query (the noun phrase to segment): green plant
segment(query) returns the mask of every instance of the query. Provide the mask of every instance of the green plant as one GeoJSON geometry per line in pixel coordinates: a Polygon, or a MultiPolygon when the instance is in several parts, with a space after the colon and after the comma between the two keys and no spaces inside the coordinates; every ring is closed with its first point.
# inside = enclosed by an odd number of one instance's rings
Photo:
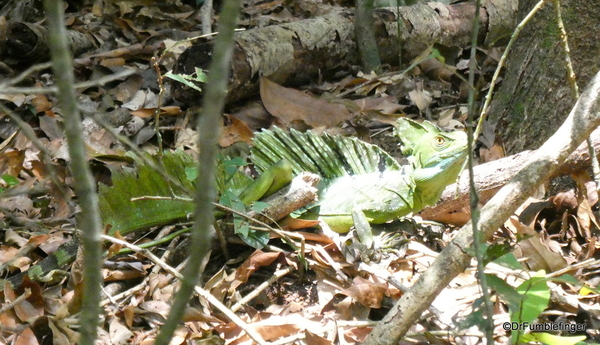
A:
{"type": "Polygon", "coordinates": [[[195,72],[190,75],[184,74],[176,74],[171,71],[167,72],[164,76],[179,82],[183,84],[200,92],[203,90],[195,83],[205,83],[207,79],[207,76],[203,69],[195,68],[195,72]]]}

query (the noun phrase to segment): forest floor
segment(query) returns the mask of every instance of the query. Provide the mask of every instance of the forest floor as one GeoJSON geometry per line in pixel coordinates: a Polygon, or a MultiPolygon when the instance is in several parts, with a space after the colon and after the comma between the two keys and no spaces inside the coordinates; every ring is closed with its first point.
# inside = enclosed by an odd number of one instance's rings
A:
{"type": "MultiPolygon", "coordinates": [[[[445,225],[416,216],[384,225],[387,231],[397,232],[403,239],[397,249],[373,260],[343,250],[345,238],[330,238],[314,227],[293,226],[299,248],[273,234],[266,247],[255,249],[231,232],[232,216],[222,219],[218,225],[230,234],[222,244],[216,242],[201,285],[267,341],[277,344],[352,344],[362,342],[399,297],[412,285],[469,217],[468,209],[444,215],[445,225]]],[[[92,121],[92,115],[102,114],[122,136],[131,140],[141,151],[153,154],[163,149],[198,154],[194,109],[172,97],[171,90],[176,81],[164,76],[173,69],[181,51],[173,48],[176,42],[201,35],[199,9],[177,2],[97,1],[92,5],[75,5],[70,2],[65,11],[69,30],[84,34],[89,43],[74,58],[77,83],[120,75],[113,79],[77,89],[90,162],[97,184],[111,185],[111,175],[132,165],[129,146],[92,121]]],[[[384,75],[365,75],[352,68],[333,80],[319,80],[294,88],[262,80],[266,86],[255,97],[226,105],[219,145],[224,149],[243,152],[251,144],[255,132],[274,126],[354,137],[378,145],[395,156],[399,155],[398,141],[392,136],[392,126],[398,118],[426,119],[447,130],[461,129],[467,117],[469,47],[431,47],[403,67],[386,66],[384,75]],[[324,114],[341,119],[334,127],[324,114]],[[422,62],[407,70],[413,61],[422,62]]],[[[54,93],[32,93],[22,88],[53,86],[53,79],[44,50],[27,55],[21,49],[38,46],[27,30],[13,23],[27,23],[35,28],[43,16],[41,8],[27,9],[16,6],[9,12],[4,7],[0,23],[5,42],[0,68],[8,93],[0,92],[1,103],[26,123],[20,126],[4,112],[0,112],[0,210],[2,279],[30,268],[75,234],[77,209],[70,175],[60,107],[54,93]],[[39,141],[35,144],[23,132],[31,128],[39,141]]],[[[531,198],[494,238],[495,248],[511,248],[514,252],[489,264],[486,272],[507,284],[494,286],[494,336],[502,344],[517,333],[503,327],[507,322],[522,321],[587,327],[559,334],[600,340],[591,330],[600,328],[598,291],[574,283],[575,279],[591,288],[598,286],[597,197],[586,173],[569,178],[573,188],[539,195],[539,199],[531,198]],[[535,276],[547,278],[539,289],[529,286],[535,276]],[[528,260],[516,268],[507,257],[528,260]],[[523,296],[520,303],[510,299],[512,290],[523,296]],[[528,299],[534,289],[538,299],[528,299]],[[516,310],[535,316],[519,315],[516,310]]],[[[168,313],[178,281],[141,255],[124,254],[108,258],[103,273],[105,279],[101,344],[149,344],[168,313]]],[[[0,343],[27,344],[71,344],[76,342],[80,269],[77,261],[64,276],[50,283],[27,282],[17,289],[5,284],[0,319],[0,343]]],[[[482,343],[481,293],[473,266],[451,282],[401,343],[482,343]]],[[[203,298],[195,296],[171,344],[240,344],[252,342],[239,323],[234,322],[203,298]]],[[[315,1],[269,1],[245,0],[239,27],[247,30],[315,17],[327,12],[333,5],[315,1]]],[[[484,98],[502,49],[479,50],[477,56],[478,99],[484,98]]],[[[494,142],[493,127],[487,124],[473,154],[480,164],[503,157],[502,145],[494,142]]],[[[182,235],[168,244],[151,249],[170,264],[179,265],[185,258],[187,237],[182,235]]],[[[138,243],[145,239],[156,239],[190,226],[182,221],[149,229],[127,240],[138,243]]],[[[350,6],[340,0],[335,6],[350,6]]],[[[212,16],[213,30],[218,16],[212,16]]]]}

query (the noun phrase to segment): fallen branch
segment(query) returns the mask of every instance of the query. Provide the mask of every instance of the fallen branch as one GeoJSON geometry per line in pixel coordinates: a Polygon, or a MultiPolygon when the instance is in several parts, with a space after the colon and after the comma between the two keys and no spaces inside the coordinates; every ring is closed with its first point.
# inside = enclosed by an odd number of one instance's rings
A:
{"type": "MultiPolygon", "coordinates": [[[[285,24],[253,29],[235,35],[236,44],[231,65],[232,77],[227,98],[228,102],[237,101],[258,93],[258,76],[264,76],[281,85],[299,85],[322,78],[331,78],[341,71],[352,72],[352,66],[359,65],[354,28],[354,15],[352,11],[337,9],[323,16],[285,24]]],[[[450,46],[465,46],[470,43],[472,19],[476,13],[473,2],[464,2],[448,5],[432,3],[400,7],[398,15],[395,8],[381,8],[374,11],[376,37],[382,63],[398,65],[399,44],[402,43],[402,61],[409,61],[434,44],[450,46]],[[398,17],[403,27],[398,31],[398,17]]],[[[484,0],[479,16],[482,26],[488,30],[481,30],[480,42],[487,45],[512,32],[516,23],[516,1],[494,0],[484,0]]],[[[178,60],[175,72],[189,75],[195,72],[196,68],[206,69],[212,58],[212,41],[203,38],[185,51],[178,60]]],[[[183,104],[198,105],[199,96],[196,91],[176,83],[172,94],[183,104]]]]}
{"type": "MultiPolygon", "coordinates": [[[[50,46],[49,48],[50,34],[48,28],[44,25],[21,22],[1,23],[2,36],[3,44],[0,53],[3,57],[3,61],[12,64],[22,63],[24,60],[29,61],[42,61],[50,58],[50,46]]],[[[65,42],[71,53],[75,56],[79,55],[94,48],[94,40],[91,36],[75,30],[65,30],[65,42]]]]}
{"type": "MultiPolygon", "coordinates": [[[[482,208],[479,226],[482,241],[487,241],[491,236],[538,187],[551,176],[556,173],[561,165],[571,154],[592,132],[600,123],[600,72],[594,77],[559,130],[543,144],[516,175],[482,208]]],[[[364,344],[368,345],[379,344],[396,344],[429,306],[440,292],[459,274],[469,266],[472,258],[468,253],[473,253],[473,235],[470,221],[458,232],[456,236],[440,254],[429,269],[425,271],[416,283],[398,301],[385,317],[374,329],[364,344]]]]}
{"type": "MultiPolygon", "coordinates": [[[[492,198],[509,180],[515,176],[518,172],[527,162],[531,158],[538,154],[538,150],[528,150],[517,154],[484,164],[478,166],[474,168],[475,180],[476,187],[479,193],[481,203],[484,204],[492,198]]],[[[422,218],[431,220],[444,221],[446,215],[468,208],[469,202],[468,177],[466,173],[463,173],[457,187],[456,183],[449,186],[445,189],[440,200],[437,205],[425,209],[419,214],[422,218]]],[[[587,144],[583,143],[573,152],[561,166],[548,177],[548,180],[563,175],[568,175],[588,169],[591,165],[587,144]]],[[[600,152],[600,131],[594,131],[590,136],[595,152],[600,152]]]]}
{"type": "Polygon", "coordinates": [[[270,204],[267,208],[261,211],[260,215],[250,215],[260,221],[268,223],[279,220],[287,216],[291,213],[314,202],[318,199],[316,186],[320,179],[318,175],[306,172],[295,177],[290,184],[262,201],[270,204]]]}

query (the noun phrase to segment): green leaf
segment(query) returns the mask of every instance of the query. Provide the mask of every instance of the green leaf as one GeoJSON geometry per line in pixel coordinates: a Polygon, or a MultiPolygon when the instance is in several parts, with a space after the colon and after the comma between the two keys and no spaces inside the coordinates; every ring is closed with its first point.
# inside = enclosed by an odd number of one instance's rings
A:
{"type": "Polygon", "coordinates": [[[164,76],[179,82],[183,84],[200,92],[202,92],[202,89],[195,84],[192,80],[196,80],[196,78],[192,77],[192,76],[180,74],[175,74],[171,72],[173,71],[170,71],[166,73],[165,72],[164,76]]]}
{"type": "Polygon", "coordinates": [[[189,167],[185,168],[185,173],[187,180],[191,181],[195,181],[197,179],[198,175],[198,171],[196,167],[189,167]]]}
{"type": "Polygon", "coordinates": [[[238,167],[246,166],[247,164],[247,162],[241,157],[237,157],[225,160],[223,164],[226,166],[233,166],[237,168],[238,167]]]}
{"type": "Polygon", "coordinates": [[[465,330],[477,325],[480,329],[484,329],[485,317],[485,309],[483,303],[483,298],[477,298],[472,305],[472,311],[465,317],[456,322],[456,326],[460,329],[465,330]]]}
{"type": "Polygon", "coordinates": [[[563,274],[563,275],[556,277],[551,278],[552,283],[553,282],[562,283],[566,283],[571,284],[577,286],[584,286],[584,284],[576,279],[576,278],[568,274],[563,274]]]}
{"type": "Polygon", "coordinates": [[[263,248],[268,242],[270,238],[270,235],[268,231],[249,230],[247,236],[240,236],[243,241],[247,244],[257,249],[263,248]]]}
{"type": "Polygon", "coordinates": [[[259,213],[263,211],[265,209],[270,206],[270,204],[265,202],[257,201],[255,201],[251,207],[251,210],[257,213],[259,213]]]}
{"type": "Polygon", "coordinates": [[[220,195],[219,204],[223,205],[227,207],[232,208],[232,204],[231,197],[233,194],[227,191],[226,191],[220,195]]]}
{"type": "MultiPolygon", "coordinates": [[[[232,202],[231,206],[233,210],[243,214],[246,213],[246,205],[240,201],[236,194],[235,198],[232,198],[231,201],[232,202]]],[[[234,215],[234,219],[239,225],[241,221],[245,219],[244,218],[238,215],[234,215]]],[[[229,192],[231,191],[226,191],[229,192]]]]}
{"type": "Polygon", "coordinates": [[[10,187],[14,186],[19,184],[19,183],[18,179],[13,176],[6,174],[5,174],[0,177],[7,183],[7,185],[10,187]]]}
{"type": "Polygon", "coordinates": [[[207,76],[203,69],[196,67],[195,70],[195,79],[193,80],[205,83],[207,79],[207,76]]]}
{"type": "Polygon", "coordinates": [[[248,223],[244,221],[240,217],[234,216],[234,220],[235,232],[243,239],[249,236],[250,230],[248,223]]]}
{"type": "Polygon", "coordinates": [[[226,180],[230,178],[239,171],[239,168],[247,165],[246,161],[241,157],[236,157],[232,159],[227,159],[223,161],[223,165],[226,176],[226,180]]]}
{"type": "Polygon", "coordinates": [[[543,271],[539,271],[535,276],[524,282],[516,290],[525,297],[521,304],[520,312],[511,317],[511,321],[526,322],[531,322],[536,319],[546,308],[550,299],[550,292],[543,271]]]}
{"type": "Polygon", "coordinates": [[[517,310],[525,297],[517,292],[515,288],[511,286],[502,279],[494,275],[486,274],[486,279],[488,286],[494,290],[500,297],[500,299],[508,304],[510,310],[517,310]]]}
{"type": "Polygon", "coordinates": [[[517,261],[515,257],[512,253],[514,248],[508,243],[499,243],[490,245],[485,251],[484,260],[484,265],[490,262],[494,262],[503,266],[515,269],[522,269],[521,264],[517,261]]]}
{"type": "MultiPolygon", "coordinates": [[[[270,238],[269,233],[265,231],[259,231],[250,229],[249,225],[249,221],[245,218],[235,214],[233,215],[234,229],[235,233],[247,244],[257,249],[263,248],[268,242],[270,238]]],[[[236,194],[230,190],[226,190],[221,197],[220,203],[240,213],[246,213],[246,206],[241,202],[236,194]]],[[[269,204],[257,201],[259,208],[263,206],[262,204],[269,204]]]]}
{"type": "Polygon", "coordinates": [[[514,254],[514,253],[510,252],[505,254],[494,260],[492,261],[495,263],[508,268],[517,270],[521,270],[522,266],[517,259],[514,254]]]}
{"type": "Polygon", "coordinates": [[[547,333],[543,332],[539,333],[534,333],[526,334],[520,337],[519,341],[524,343],[537,342],[541,342],[548,345],[573,345],[585,340],[587,336],[560,336],[547,333]]]}
{"type": "MultiPolygon", "coordinates": [[[[530,323],[538,318],[541,313],[547,308],[550,298],[550,293],[544,271],[538,271],[535,276],[522,283],[517,289],[517,292],[521,294],[524,297],[519,306],[510,310],[511,322],[523,323],[525,322],[530,323]]],[[[515,343],[522,334],[519,330],[519,332],[512,332],[511,337],[512,342],[515,343]]]]}

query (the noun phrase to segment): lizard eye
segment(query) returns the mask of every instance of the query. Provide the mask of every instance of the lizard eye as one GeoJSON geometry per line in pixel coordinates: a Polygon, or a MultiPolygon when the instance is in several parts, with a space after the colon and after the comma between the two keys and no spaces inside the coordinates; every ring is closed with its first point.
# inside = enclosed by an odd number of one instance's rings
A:
{"type": "Polygon", "coordinates": [[[435,141],[435,145],[438,147],[442,147],[446,143],[446,139],[444,137],[440,136],[436,136],[435,141]]]}

